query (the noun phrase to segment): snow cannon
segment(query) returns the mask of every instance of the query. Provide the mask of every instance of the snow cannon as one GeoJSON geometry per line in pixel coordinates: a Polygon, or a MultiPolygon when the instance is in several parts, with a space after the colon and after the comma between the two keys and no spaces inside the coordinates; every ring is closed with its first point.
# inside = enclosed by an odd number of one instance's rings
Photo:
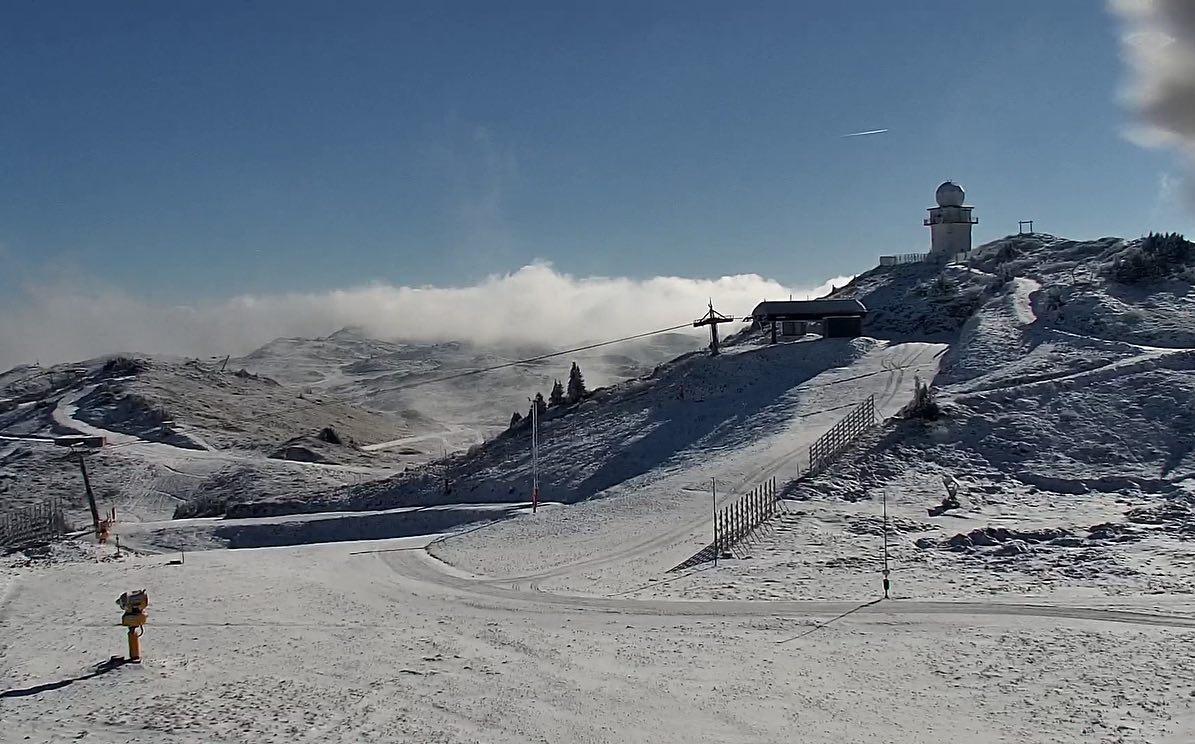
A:
{"type": "Polygon", "coordinates": [[[146,623],[148,618],[146,610],[149,603],[146,589],[122,593],[115,602],[123,611],[121,624],[127,628],[128,646],[128,662],[140,663],[140,637],[143,633],[143,627],[146,623]]]}

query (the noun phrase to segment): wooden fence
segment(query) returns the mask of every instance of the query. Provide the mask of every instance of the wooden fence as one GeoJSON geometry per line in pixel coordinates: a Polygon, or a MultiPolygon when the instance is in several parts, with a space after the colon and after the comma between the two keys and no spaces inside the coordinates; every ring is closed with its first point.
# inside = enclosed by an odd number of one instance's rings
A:
{"type": "Polygon", "coordinates": [[[855,408],[809,447],[809,473],[816,473],[828,464],[861,434],[874,426],[876,422],[874,395],[873,394],[855,408]]]}
{"type": "Polygon", "coordinates": [[[65,534],[68,530],[66,521],[61,504],[57,499],[50,499],[41,503],[28,506],[0,516],[0,547],[14,549],[49,541],[65,534]]]}
{"type": "Polygon", "coordinates": [[[737,543],[746,538],[761,524],[776,514],[779,509],[777,482],[774,477],[761,484],[714,515],[714,539],[712,547],[716,556],[730,549],[737,543]]]}

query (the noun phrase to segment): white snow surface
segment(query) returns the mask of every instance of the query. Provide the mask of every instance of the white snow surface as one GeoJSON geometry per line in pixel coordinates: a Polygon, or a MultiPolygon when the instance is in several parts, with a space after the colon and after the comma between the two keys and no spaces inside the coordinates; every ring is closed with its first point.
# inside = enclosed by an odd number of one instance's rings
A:
{"type": "MultiPolygon", "coordinates": [[[[312,496],[278,491],[252,518],[151,521],[121,531],[130,555],[76,541],[0,559],[0,741],[803,742],[1189,742],[1195,727],[1195,552],[1195,442],[1191,287],[1178,280],[1152,287],[1111,285],[1089,268],[1114,260],[1124,241],[1076,242],[1033,235],[997,241],[939,278],[922,265],[869,272],[841,291],[867,297],[873,338],[764,344],[750,333],[738,334],[719,358],[693,353],[543,417],[541,474],[546,505],[527,510],[530,463],[525,431],[511,431],[437,464],[312,496]],[[668,572],[708,542],[709,511],[774,475],[784,488],[783,512],[717,563],[668,572]],[[826,472],[794,482],[810,442],[869,394],[886,420],[826,472]],[[96,664],[124,651],[115,596],[144,586],[152,597],[142,663],[90,676],[96,664]],[[908,401],[915,376],[933,380],[942,415],[932,420],[890,418],[908,401]],[[945,478],[957,483],[961,503],[937,515],[945,478]],[[879,570],[892,567],[892,599],[880,600],[879,570]]],[[[129,440],[124,448],[165,463],[177,446],[129,440]]],[[[329,389],[364,391],[362,379],[326,379],[329,389]]],[[[408,446],[417,432],[376,442],[378,451],[408,446]]],[[[187,449],[188,459],[261,456],[187,449]]],[[[66,398],[55,411],[63,425],[78,421],[66,398]]]]}

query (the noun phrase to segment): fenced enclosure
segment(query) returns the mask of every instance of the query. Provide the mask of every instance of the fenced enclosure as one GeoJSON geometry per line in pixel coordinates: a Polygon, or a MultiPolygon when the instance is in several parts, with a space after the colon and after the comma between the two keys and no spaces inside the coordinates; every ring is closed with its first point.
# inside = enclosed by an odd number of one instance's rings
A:
{"type": "Polygon", "coordinates": [[[924,262],[928,258],[929,253],[909,253],[903,254],[879,256],[879,266],[890,266],[924,262]]]}
{"type": "Polygon", "coordinates": [[[65,534],[68,528],[61,504],[57,499],[50,499],[0,516],[0,547],[11,549],[15,549],[52,540],[65,534]]]}
{"type": "Polygon", "coordinates": [[[712,546],[716,556],[729,550],[738,542],[748,537],[761,524],[777,513],[779,501],[776,479],[774,477],[761,484],[714,515],[714,538],[712,546]]]}
{"type": "Polygon", "coordinates": [[[822,469],[864,432],[875,426],[876,420],[874,394],[862,402],[809,447],[809,473],[815,473],[822,469]]]}

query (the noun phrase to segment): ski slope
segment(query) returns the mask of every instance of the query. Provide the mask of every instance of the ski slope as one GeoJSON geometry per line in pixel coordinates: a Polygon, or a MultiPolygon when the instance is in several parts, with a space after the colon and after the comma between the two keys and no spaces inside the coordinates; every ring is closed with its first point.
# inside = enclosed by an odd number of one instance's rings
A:
{"type": "MultiPolygon", "coordinates": [[[[575,591],[619,591],[679,564],[710,542],[710,515],[714,505],[712,486],[716,486],[719,507],[775,475],[783,482],[807,468],[807,447],[854,406],[874,394],[879,417],[890,416],[909,400],[915,378],[932,379],[945,346],[938,344],[912,343],[893,345],[860,343],[859,357],[844,365],[826,364],[778,396],[760,422],[750,419],[740,425],[755,430],[751,443],[727,448],[699,438],[690,447],[653,456],[662,464],[568,508],[511,520],[437,544],[433,554],[466,570],[519,583],[575,591]]],[[[790,343],[789,353],[837,361],[835,341],[790,343]]],[[[560,456],[575,462],[584,457],[591,436],[584,430],[569,432],[575,444],[560,456]]],[[[760,351],[747,345],[732,352],[746,358],[760,351]]],[[[732,377],[727,385],[738,393],[738,384],[732,377]]],[[[553,498],[554,491],[545,487],[545,497],[553,498]]],[[[545,461],[554,456],[549,448],[545,461]]]]}
{"type": "MultiPolygon", "coordinates": [[[[924,326],[953,344],[860,340],[758,345],[747,334],[717,359],[691,354],[544,418],[544,509],[526,512],[530,466],[525,437],[514,431],[430,469],[337,490],[314,513],[146,523],[127,536],[147,554],[113,559],[109,547],[86,557],[0,558],[0,741],[517,742],[1116,742],[1187,743],[1195,726],[1195,606],[1189,577],[1195,568],[1180,507],[1191,480],[1188,424],[1191,350],[1158,331],[1165,323],[1148,317],[1132,335],[1078,314],[1084,303],[1116,308],[1126,293],[1085,285],[1062,310],[1050,300],[1074,270],[1050,262],[1088,249],[1054,240],[1037,247],[1045,268],[938,299],[920,292],[924,266],[865,276],[855,287],[901,299],[875,322],[904,334],[924,326]],[[803,467],[807,445],[862,399],[873,394],[883,417],[907,401],[916,376],[937,381],[943,420],[892,424],[847,454],[831,473],[802,482],[780,517],[726,562],[664,573],[708,542],[709,511],[775,474],[783,482],[803,467]],[[145,664],[84,678],[124,644],[112,598],[141,586],[151,593],[145,664]],[[1067,528],[1060,540],[949,551],[945,539],[974,529],[1047,530],[1067,528]],[[881,552],[879,493],[886,488],[892,524],[893,600],[877,601],[881,552]],[[958,475],[964,506],[931,520],[925,510],[941,501],[941,475],[958,475]],[[173,551],[214,545],[243,546],[236,550],[173,551]]],[[[1007,272],[985,264],[951,271],[983,283],[1007,272]]],[[[283,492],[282,509],[301,512],[312,500],[283,492]]],[[[195,462],[236,453],[192,451],[195,462]]]]}

